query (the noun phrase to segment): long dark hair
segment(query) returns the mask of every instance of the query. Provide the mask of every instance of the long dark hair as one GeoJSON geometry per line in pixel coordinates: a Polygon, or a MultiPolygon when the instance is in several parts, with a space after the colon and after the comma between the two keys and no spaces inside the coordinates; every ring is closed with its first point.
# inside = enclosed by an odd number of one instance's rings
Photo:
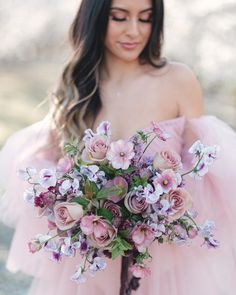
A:
{"type": "MultiPolygon", "coordinates": [[[[87,128],[86,119],[91,115],[94,119],[101,106],[99,90],[99,68],[102,62],[104,53],[104,39],[106,34],[111,4],[113,0],[82,0],[79,9],[71,26],[70,31],[70,39],[73,49],[73,56],[63,71],[60,82],[56,91],[53,96],[52,105],[52,111],[54,126],[58,134],[60,142],[62,143],[72,137],[81,138],[83,131],[87,128]]],[[[165,66],[166,60],[161,57],[162,48],[164,36],[164,5],[163,0],[152,0],[153,14],[151,35],[147,44],[140,56],[140,62],[149,64],[157,68],[165,66]]]]}

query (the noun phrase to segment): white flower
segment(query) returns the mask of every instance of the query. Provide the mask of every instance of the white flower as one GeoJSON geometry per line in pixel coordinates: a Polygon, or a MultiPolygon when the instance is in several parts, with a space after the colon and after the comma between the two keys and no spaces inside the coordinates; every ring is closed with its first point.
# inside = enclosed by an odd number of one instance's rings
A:
{"type": "Polygon", "coordinates": [[[62,254],[66,255],[64,256],[73,257],[75,254],[75,249],[73,247],[71,243],[71,237],[67,237],[69,238],[64,238],[64,244],[62,244],[61,249],[62,254]]]}
{"type": "Polygon", "coordinates": [[[57,243],[55,243],[57,242],[53,240],[49,240],[44,248],[46,250],[44,251],[53,252],[57,252],[59,247],[57,243]]]}
{"type": "Polygon", "coordinates": [[[202,178],[208,171],[208,166],[209,165],[205,164],[202,160],[197,166],[194,171],[189,174],[191,178],[192,176],[195,179],[202,179],[202,178]]]}
{"type": "Polygon", "coordinates": [[[18,177],[22,178],[21,179],[26,181],[32,178],[37,172],[38,171],[34,168],[28,168],[30,167],[23,169],[19,169],[17,172],[18,177]]]}
{"type": "Polygon", "coordinates": [[[163,200],[160,201],[160,202],[162,206],[161,210],[160,211],[161,214],[165,215],[168,210],[169,209],[171,205],[168,200],[163,199],[163,200]]]}
{"type": "Polygon", "coordinates": [[[204,149],[204,155],[203,160],[205,164],[210,165],[213,163],[216,158],[218,158],[220,150],[220,147],[216,145],[212,146],[206,146],[204,149]]]}
{"type": "Polygon", "coordinates": [[[162,189],[161,185],[157,185],[155,188],[155,192],[153,188],[149,183],[144,189],[144,195],[146,199],[146,201],[148,204],[152,204],[156,203],[159,199],[161,194],[163,193],[163,189],[162,189]]]}
{"type": "Polygon", "coordinates": [[[97,132],[97,134],[101,135],[99,134],[105,135],[109,137],[111,134],[110,125],[112,124],[108,121],[102,121],[99,125],[96,130],[97,132]]]}
{"type": "Polygon", "coordinates": [[[78,265],[75,273],[73,273],[75,274],[71,276],[71,280],[78,283],[84,283],[86,282],[86,278],[84,274],[83,273],[83,267],[80,265],[78,265]]]}
{"type": "Polygon", "coordinates": [[[189,148],[188,152],[197,156],[201,154],[202,154],[202,153],[204,150],[204,146],[199,139],[198,141],[197,139],[197,141],[193,143],[191,147],[189,148]]]}
{"type": "Polygon", "coordinates": [[[160,237],[164,232],[165,234],[166,229],[164,224],[160,224],[152,223],[151,225],[150,223],[150,227],[155,231],[155,237],[160,237]]]}
{"type": "Polygon", "coordinates": [[[96,257],[95,259],[94,257],[93,264],[91,264],[89,268],[91,276],[95,276],[96,272],[99,271],[103,270],[105,269],[107,265],[103,258],[99,257],[96,257]]]}
{"type": "Polygon", "coordinates": [[[24,192],[23,197],[25,201],[31,204],[34,204],[34,199],[36,195],[35,196],[35,192],[34,189],[30,187],[31,188],[26,189],[24,192]]]}
{"type": "Polygon", "coordinates": [[[89,166],[81,166],[80,170],[83,175],[87,176],[90,181],[96,182],[98,178],[98,175],[97,174],[99,170],[99,167],[96,165],[91,165],[89,166]]]}
{"type": "Polygon", "coordinates": [[[50,235],[37,234],[34,239],[35,240],[39,242],[41,244],[43,244],[52,238],[50,235]]]}
{"type": "Polygon", "coordinates": [[[203,225],[200,226],[199,235],[203,237],[204,238],[209,238],[213,236],[213,230],[215,230],[216,226],[215,228],[215,223],[212,221],[206,220],[203,225]]]}
{"type": "Polygon", "coordinates": [[[56,173],[55,171],[48,169],[42,169],[39,173],[39,178],[38,180],[40,185],[45,188],[47,189],[52,186],[55,186],[57,182],[56,173]]]}

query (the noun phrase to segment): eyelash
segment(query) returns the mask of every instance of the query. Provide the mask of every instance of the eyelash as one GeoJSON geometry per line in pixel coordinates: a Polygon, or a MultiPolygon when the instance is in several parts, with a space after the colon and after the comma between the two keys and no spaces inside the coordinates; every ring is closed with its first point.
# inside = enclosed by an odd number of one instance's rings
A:
{"type": "MultiPolygon", "coordinates": [[[[119,22],[127,21],[126,20],[126,18],[119,18],[112,16],[112,20],[119,22]]],[[[150,19],[145,20],[139,19],[139,20],[141,22],[146,23],[150,23],[153,21],[150,19]]]]}

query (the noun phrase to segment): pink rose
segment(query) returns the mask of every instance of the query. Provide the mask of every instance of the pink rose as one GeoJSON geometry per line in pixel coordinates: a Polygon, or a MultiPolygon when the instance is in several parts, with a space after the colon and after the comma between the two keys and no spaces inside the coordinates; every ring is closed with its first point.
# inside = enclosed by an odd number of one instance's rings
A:
{"type": "Polygon", "coordinates": [[[163,150],[165,151],[158,152],[155,157],[153,163],[154,168],[157,169],[163,170],[167,169],[171,169],[175,171],[176,171],[182,167],[181,158],[175,151],[167,150],[163,150]]]}
{"type": "Polygon", "coordinates": [[[116,230],[109,222],[102,218],[97,216],[92,215],[90,216],[86,216],[82,218],[80,226],[83,233],[87,235],[93,246],[99,248],[103,248],[107,246],[113,241],[116,236],[117,232],[116,230]]]}
{"type": "Polygon", "coordinates": [[[63,202],[58,204],[54,207],[55,221],[55,222],[57,226],[60,230],[67,230],[71,228],[80,220],[83,215],[83,210],[82,206],[76,203],[63,202]]]}
{"type": "Polygon", "coordinates": [[[116,176],[114,179],[110,180],[106,183],[105,187],[110,188],[116,186],[121,186],[119,187],[123,188],[124,192],[122,195],[111,195],[106,198],[116,203],[120,201],[120,200],[124,198],[124,197],[127,193],[128,189],[128,184],[126,180],[122,177],[120,176],[116,176]]]}
{"type": "Polygon", "coordinates": [[[88,162],[101,162],[106,160],[106,155],[108,150],[109,144],[109,138],[106,136],[101,134],[99,135],[95,135],[89,139],[86,143],[85,149],[84,149],[81,157],[83,161],[88,162]]]}
{"type": "Polygon", "coordinates": [[[130,271],[131,271],[134,277],[139,278],[145,278],[149,276],[150,274],[151,276],[151,270],[144,265],[142,264],[136,264],[138,263],[135,264],[130,267],[130,271]]]}
{"type": "Polygon", "coordinates": [[[87,216],[83,216],[81,220],[80,227],[82,231],[85,235],[89,235],[93,233],[94,228],[94,224],[93,222],[99,218],[100,217],[98,217],[94,215],[85,215],[87,216]]]}
{"type": "Polygon", "coordinates": [[[134,193],[128,193],[125,198],[124,203],[125,207],[132,213],[137,214],[139,214],[143,212],[147,209],[149,205],[146,201],[146,198],[138,196],[134,193]]]}
{"type": "Polygon", "coordinates": [[[143,225],[137,225],[132,234],[132,240],[133,240],[138,251],[144,253],[146,250],[154,240],[155,238],[155,234],[152,228],[145,224],[141,224],[143,225]]]}
{"type": "Polygon", "coordinates": [[[188,191],[183,188],[178,188],[174,190],[171,190],[168,194],[167,198],[169,202],[171,205],[172,212],[168,217],[169,220],[172,221],[178,219],[184,215],[185,211],[191,208],[193,204],[192,199],[188,191]]]}
{"type": "Polygon", "coordinates": [[[106,200],[103,204],[103,208],[105,208],[111,212],[114,218],[115,217],[120,217],[122,216],[121,212],[120,207],[113,202],[108,200],[106,200]]]}
{"type": "Polygon", "coordinates": [[[71,157],[67,156],[64,157],[60,159],[59,160],[57,164],[56,170],[59,172],[61,172],[65,174],[67,173],[73,168],[74,164],[74,163],[71,157]]]}

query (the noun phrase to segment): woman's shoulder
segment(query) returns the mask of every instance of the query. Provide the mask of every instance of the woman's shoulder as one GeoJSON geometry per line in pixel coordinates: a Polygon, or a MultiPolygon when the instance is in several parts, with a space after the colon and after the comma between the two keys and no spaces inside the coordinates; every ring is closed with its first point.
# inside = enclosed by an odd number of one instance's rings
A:
{"type": "Polygon", "coordinates": [[[183,115],[189,117],[194,117],[199,116],[203,114],[203,95],[201,86],[197,75],[191,67],[184,63],[179,62],[175,61],[168,61],[167,66],[166,64],[167,70],[166,79],[171,86],[176,97],[176,101],[178,105],[179,111],[179,115],[183,115]]]}

